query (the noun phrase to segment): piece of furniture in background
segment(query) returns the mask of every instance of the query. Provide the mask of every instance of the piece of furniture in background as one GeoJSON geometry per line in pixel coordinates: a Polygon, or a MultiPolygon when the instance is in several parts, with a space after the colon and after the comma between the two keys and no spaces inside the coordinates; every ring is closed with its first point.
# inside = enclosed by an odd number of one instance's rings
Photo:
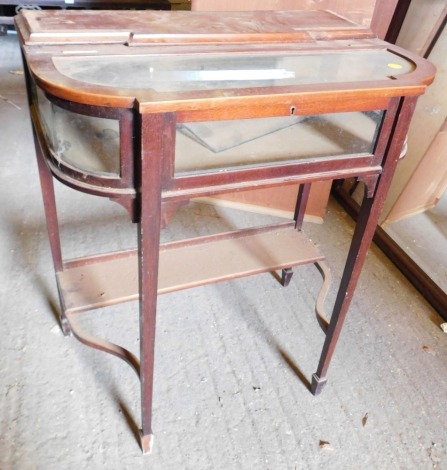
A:
{"type": "Polygon", "coordinates": [[[447,234],[446,229],[447,167],[447,72],[445,68],[447,51],[447,6],[445,0],[432,0],[428,2],[420,0],[412,0],[408,13],[396,44],[415,52],[433,62],[438,68],[437,78],[431,90],[418,105],[415,112],[415,116],[409,131],[409,146],[406,158],[398,170],[392,184],[381,223],[381,228],[388,237],[390,244],[395,250],[388,250],[390,256],[404,261],[398,265],[442,317],[447,321],[447,234]]]}
{"type": "Polygon", "coordinates": [[[419,104],[409,132],[408,151],[405,159],[398,168],[385,205],[380,224],[385,225],[434,206],[445,191],[447,184],[447,159],[443,149],[447,148],[446,132],[447,124],[447,72],[445,66],[445,58],[447,54],[447,30],[445,26],[447,19],[447,3],[443,0],[433,0],[429,2],[421,0],[413,0],[397,40],[398,45],[430,60],[438,66],[437,80],[429,92],[419,104]]]}

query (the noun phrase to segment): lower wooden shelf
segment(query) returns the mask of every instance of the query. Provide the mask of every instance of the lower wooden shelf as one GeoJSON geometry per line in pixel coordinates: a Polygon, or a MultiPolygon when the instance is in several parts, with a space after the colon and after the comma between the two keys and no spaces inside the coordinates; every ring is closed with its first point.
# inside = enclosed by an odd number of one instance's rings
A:
{"type": "MultiPolygon", "coordinates": [[[[160,294],[230,279],[288,268],[302,264],[313,263],[324,259],[315,246],[302,232],[297,231],[292,223],[225,233],[168,243],[160,245],[160,254],[158,292],[160,294]]],[[[63,271],[57,274],[59,290],[67,313],[74,313],[132,300],[139,299],[138,272],[138,250],[128,250],[72,260],[65,262],[63,271]]]]}

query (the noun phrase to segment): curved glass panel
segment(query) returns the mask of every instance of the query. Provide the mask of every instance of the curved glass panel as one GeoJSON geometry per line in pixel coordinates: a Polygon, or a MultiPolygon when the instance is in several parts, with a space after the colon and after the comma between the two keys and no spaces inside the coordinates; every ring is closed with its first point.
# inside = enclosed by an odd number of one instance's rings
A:
{"type": "Polygon", "coordinates": [[[120,176],[120,143],[119,120],[87,116],[69,111],[57,106],[48,100],[40,89],[37,89],[37,97],[40,114],[43,122],[49,145],[53,155],[58,159],[78,169],[89,173],[108,176],[120,176]]]}

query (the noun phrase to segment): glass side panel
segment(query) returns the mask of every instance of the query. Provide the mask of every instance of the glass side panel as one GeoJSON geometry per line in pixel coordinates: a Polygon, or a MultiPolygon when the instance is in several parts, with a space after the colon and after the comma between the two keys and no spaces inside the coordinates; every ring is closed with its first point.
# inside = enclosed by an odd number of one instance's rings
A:
{"type": "Polygon", "coordinates": [[[177,124],[175,171],[177,175],[193,174],[245,167],[255,167],[304,160],[310,161],[315,159],[332,158],[356,154],[372,153],[383,111],[339,113],[309,116],[293,116],[227,121],[177,124]]]}
{"type": "Polygon", "coordinates": [[[120,176],[120,143],[119,120],[86,116],[69,111],[55,105],[47,99],[41,90],[37,89],[37,100],[40,114],[51,151],[56,158],[80,170],[94,174],[110,176],[120,176]]]}
{"type": "Polygon", "coordinates": [[[258,54],[204,54],[173,56],[153,56],[145,55],[73,57],[54,57],[53,62],[59,72],[73,79],[90,84],[123,88],[147,88],[163,92],[279,86],[321,83],[328,83],[379,80],[387,80],[392,76],[407,73],[414,69],[413,63],[386,50],[364,50],[319,54],[268,53],[258,54]]]}

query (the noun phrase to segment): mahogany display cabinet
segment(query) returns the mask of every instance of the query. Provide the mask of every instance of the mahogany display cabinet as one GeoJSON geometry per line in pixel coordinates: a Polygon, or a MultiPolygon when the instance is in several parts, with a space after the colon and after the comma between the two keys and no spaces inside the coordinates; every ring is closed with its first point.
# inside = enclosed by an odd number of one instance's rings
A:
{"type": "Polygon", "coordinates": [[[326,334],[317,370],[312,379],[312,393],[318,394],[326,381],[328,368],[388,189],[403,148],[416,101],[433,79],[436,70],[429,62],[378,39],[369,30],[325,11],[201,12],[21,11],[15,22],[21,40],[42,191],[61,304],[60,318],[64,334],[72,334],[88,345],[127,360],[140,377],[142,410],[141,441],[143,452],[149,452],[152,445],[152,401],[157,294],[264,272],[282,270],[282,282],[288,284],[294,266],[315,262],[326,279],[317,302],[317,316],[326,334]],[[300,183],[294,221],[160,244],[160,231],[175,208],[192,198],[265,187],[300,183]],[[365,195],[332,312],[327,320],[321,307],[329,273],[322,254],[302,232],[302,221],[311,182],[356,177],[365,184],[365,195]],[[112,199],[126,208],[132,221],[138,224],[138,249],[67,260],[62,257],[52,177],[79,191],[112,199]],[[135,298],[140,300],[140,358],[117,345],[84,335],[76,326],[75,314],[135,298]]]}

